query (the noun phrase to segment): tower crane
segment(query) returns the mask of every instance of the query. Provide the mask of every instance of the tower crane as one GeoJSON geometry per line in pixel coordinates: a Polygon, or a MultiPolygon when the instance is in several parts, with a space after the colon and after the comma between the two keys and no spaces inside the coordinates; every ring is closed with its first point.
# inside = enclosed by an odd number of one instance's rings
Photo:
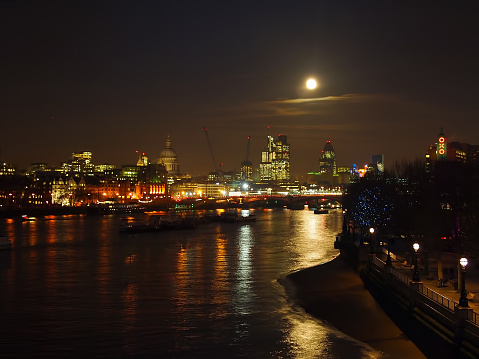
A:
{"type": "Polygon", "coordinates": [[[241,163],[242,179],[246,181],[250,180],[251,175],[252,171],[252,164],[249,160],[250,144],[250,136],[248,136],[247,146],[246,151],[246,160],[241,163]]]}

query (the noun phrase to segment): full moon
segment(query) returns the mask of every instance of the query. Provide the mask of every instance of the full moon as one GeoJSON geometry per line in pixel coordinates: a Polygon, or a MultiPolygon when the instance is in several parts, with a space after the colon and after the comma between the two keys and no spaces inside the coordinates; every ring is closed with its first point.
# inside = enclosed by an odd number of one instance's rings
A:
{"type": "Polygon", "coordinates": [[[311,90],[316,88],[317,87],[317,83],[316,80],[312,79],[308,79],[306,83],[306,87],[311,90]]]}

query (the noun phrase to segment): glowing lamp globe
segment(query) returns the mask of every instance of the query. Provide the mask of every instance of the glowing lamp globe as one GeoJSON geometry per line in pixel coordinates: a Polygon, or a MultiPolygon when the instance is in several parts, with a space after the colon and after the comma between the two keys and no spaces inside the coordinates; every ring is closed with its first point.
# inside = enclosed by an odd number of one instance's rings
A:
{"type": "Polygon", "coordinates": [[[463,269],[468,265],[468,261],[467,258],[463,257],[464,258],[461,258],[459,262],[463,269]]]}
{"type": "Polygon", "coordinates": [[[417,252],[419,248],[419,244],[418,243],[414,243],[413,245],[413,249],[417,252]]]}

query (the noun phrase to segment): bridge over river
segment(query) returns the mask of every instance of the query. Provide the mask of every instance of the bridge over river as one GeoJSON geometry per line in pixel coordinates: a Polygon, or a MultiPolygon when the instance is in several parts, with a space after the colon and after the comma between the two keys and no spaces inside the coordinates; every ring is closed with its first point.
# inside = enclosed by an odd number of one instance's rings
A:
{"type": "Polygon", "coordinates": [[[251,195],[228,197],[202,198],[195,197],[184,198],[175,202],[176,208],[201,209],[228,208],[242,207],[243,208],[277,208],[303,209],[306,205],[310,208],[335,208],[341,206],[342,202],[342,194],[310,194],[306,195],[251,195]]]}

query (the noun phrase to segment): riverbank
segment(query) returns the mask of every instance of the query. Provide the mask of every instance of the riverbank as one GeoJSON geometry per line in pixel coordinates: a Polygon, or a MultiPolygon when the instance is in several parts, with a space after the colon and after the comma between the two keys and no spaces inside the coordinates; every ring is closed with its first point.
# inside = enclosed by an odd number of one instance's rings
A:
{"type": "Polygon", "coordinates": [[[425,354],[407,337],[384,311],[365,287],[357,272],[341,259],[338,257],[327,263],[293,273],[287,276],[284,285],[288,295],[292,299],[308,313],[320,319],[324,320],[344,333],[370,345],[394,358],[426,358],[425,354]]]}

